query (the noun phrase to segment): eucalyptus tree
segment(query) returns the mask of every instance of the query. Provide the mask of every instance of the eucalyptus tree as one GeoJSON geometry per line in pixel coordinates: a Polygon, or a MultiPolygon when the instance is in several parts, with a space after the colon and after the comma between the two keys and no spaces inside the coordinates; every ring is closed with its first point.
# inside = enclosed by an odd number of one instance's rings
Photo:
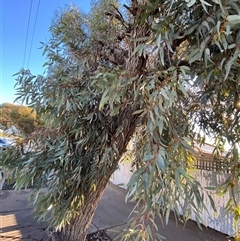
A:
{"type": "MultiPolygon", "coordinates": [[[[22,69],[17,76],[17,89],[18,99],[35,108],[39,115],[43,115],[45,127],[22,141],[29,147],[25,154],[16,146],[7,152],[3,164],[16,170],[17,175],[17,189],[34,182],[33,201],[36,205],[36,212],[40,219],[44,219],[58,232],[60,240],[84,240],[95,210],[107,184],[123,155],[130,140],[134,139],[133,173],[128,186],[127,200],[136,201],[135,213],[128,226],[122,233],[123,240],[162,240],[154,223],[155,218],[164,216],[167,223],[170,212],[174,212],[177,218],[182,214],[186,220],[193,212],[199,221],[199,213],[205,207],[200,185],[191,175],[191,166],[194,153],[191,145],[192,141],[203,141],[202,132],[216,137],[216,153],[221,152],[223,140],[227,140],[231,146],[225,160],[232,171],[225,183],[219,188],[225,192],[230,190],[230,199],[226,210],[234,212],[237,221],[239,205],[234,198],[239,190],[239,155],[237,147],[240,136],[239,120],[240,62],[240,8],[237,0],[177,0],[132,0],[124,3],[115,1],[100,0],[93,4],[91,12],[87,14],[72,6],[57,13],[50,28],[51,36],[48,42],[43,45],[43,52],[48,60],[44,65],[47,71],[47,75],[33,75],[30,71],[22,69]],[[47,191],[40,191],[44,185],[47,191]]],[[[208,196],[214,206],[209,191],[208,196]]]]}

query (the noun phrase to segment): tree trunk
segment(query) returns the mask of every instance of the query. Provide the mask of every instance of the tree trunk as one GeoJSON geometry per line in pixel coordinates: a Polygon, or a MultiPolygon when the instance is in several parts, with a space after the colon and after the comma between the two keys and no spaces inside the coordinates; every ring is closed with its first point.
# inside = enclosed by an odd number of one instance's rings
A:
{"type": "Polygon", "coordinates": [[[116,167],[123,154],[126,150],[127,145],[129,142],[135,130],[136,126],[137,116],[132,114],[136,109],[133,107],[129,106],[123,110],[120,115],[118,119],[118,125],[124,125],[124,120],[128,120],[128,122],[125,126],[124,131],[124,135],[119,136],[115,132],[112,137],[112,142],[111,144],[115,146],[118,151],[118,154],[115,159],[112,163],[106,170],[106,174],[100,177],[96,182],[96,191],[90,192],[88,196],[85,197],[85,204],[81,207],[79,215],[73,219],[72,219],[70,224],[62,229],[62,231],[58,233],[58,241],[84,241],[85,239],[94,214],[100,200],[110,178],[113,173],[116,169],[116,167]]]}
{"type": "Polygon", "coordinates": [[[81,207],[79,215],[76,218],[72,219],[71,223],[67,226],[60,232],[58,233],[58,237],[59,241],[84,241],[85,239],[94,214],[100,200],[110,178],[113,173],[116,169],[116,167],[123,154],[126,150],[127,145],[129,142],[135,130],[136,126],[137,116],[132,114],[136,109],[129,106],[123,110],[120,115],[118,119],[118,124],[123,125],[124,120],[128,120],[128,122],[124,129],[124,135],[120,136],[116,136],[116,132],[113,136],[112,140],[112,144],[115,145],[118,151],[118,155],[114,161],[111,166],[108,167],[106,174],[98,179],[97,184],[96,191],[90,192],[88,196],[85,199],[85,204],[81,207]]]}
{"type": "Polygon", "coordinates": [[[99,183],[98,187],[95,191],[91,192],[85,200],[85,204],[81,207],[79,215],[75,218],[71,220],[71,223],[67,226],[60,232],[58,234],[57,240],[62,241],[83,241],[86,239],[87,233],[91,223],[94,214],[100,200],[108,182],[109,181],[104,178],[99,183]]]}
{"type": "MultiPolygon", "coordinates": [[[[105,176],[100,178],[97,183],[97,188],[95,192],[91,192],[85,199],[85,204],[81,208],[79,215],[71,221],[71,223],[63,229],[59,236],[59,241],[84,241],[85,239],[94,214],[100,200],[109,180],[122,156],[126,150],[126,148],[135,130],[138,117],[139,116],[131,114],[138,109],[140,104],[134,103],[133,99],[128,101],[132,104],[122,109],[117,117],[114,130],[109,130],[112,134],[110,146],[115,147],[118,151],[115,159],[110,166],[107,167],[105,176]],[[118,135],[118,128],[119,126],[123,127],[122,135],[118,135]]],[[[137,45],[135,41],[131,41],[129,48],[128,58],[125,63],[126,64],[126,68],[131,74],[139,77],[143,75],[146,65],[147,57],[135,55],[132,54],[137,45]]],[[[138,25],[132,29],[130,35],[130,39],[135,39],[148,36],[148,27],[146,23],[142,24],[143,25],[138,25]]],[[[138,8],[135,16],[134,16],[136,23],[141,16],[143,10],[138,8]]],[[[132,0],[132,6],[135,7],[137,6],[137,0],[132,0]]]]}

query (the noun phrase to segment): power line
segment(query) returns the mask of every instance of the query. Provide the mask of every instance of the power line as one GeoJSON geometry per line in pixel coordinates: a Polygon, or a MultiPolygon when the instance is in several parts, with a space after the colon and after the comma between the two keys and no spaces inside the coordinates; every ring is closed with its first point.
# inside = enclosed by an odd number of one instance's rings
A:
{"type": "Polygon", "coordinates": [[[26,51],[27,45],[28,35],[30,22],[31,16],[32,4],[33,0],[31,0],[30,10],[29,13],[28,22],[27,29],[27,33],[25,43],[24,56],[23,65],[23,69],[25,64],[26,51]]]}
{"type": "Polygon", "coordinates": [[[37,19],[38,17],[38,13],[40,4],[40,0],[38,2],[37,10],[35,18],[34,26],[32,36],[30,47],[28,59],[27,68],[29,67],[30,58],[32,49],[33,40],[36,26],[37,19]]]}

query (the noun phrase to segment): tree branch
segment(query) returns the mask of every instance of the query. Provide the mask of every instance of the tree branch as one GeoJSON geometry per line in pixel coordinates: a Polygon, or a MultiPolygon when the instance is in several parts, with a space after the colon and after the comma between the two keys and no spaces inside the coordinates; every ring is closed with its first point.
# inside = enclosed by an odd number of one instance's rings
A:
{"type": "Polygon", "coordinates": [[[118,14],[113,12],[105,12],[106,15],[112,17],[113,17],[119,21],[120,21],[123,26],[127,29],[129,28],[129,27],[123,18],[121,14],[119,16],[119,12],[118,14]]]}
{"type": "Polygon", "coordinates": [[[131,14],[134,16],[136,16],[137,12],[137,8],[135,7],[128,7],[127,5],[123,4],[123,8],[124,6],[130,13],[131,14]]]}

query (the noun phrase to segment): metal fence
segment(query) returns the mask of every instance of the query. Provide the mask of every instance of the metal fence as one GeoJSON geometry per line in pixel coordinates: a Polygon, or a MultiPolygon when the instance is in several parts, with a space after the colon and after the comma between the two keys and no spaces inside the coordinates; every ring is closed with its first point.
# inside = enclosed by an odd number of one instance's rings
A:
{"type": "MultiPolygon", "coordinates": [[[[214,193],[210,194],[214,201],[216,208],[217,212],[214,211],[205,189],[201,191],[204,193],[204,205],[208,208],[202,211],[201,217],[205,225],[216,230],[229,235],[233,235],[238,230],[240,230],[240,222],[236,230],[234,227],[234,219],[232,213],[230,212],[226,214],[225,208],[228,203],[230,196],[228,192],[220,196],[214,193]]],[[[198,169],[195,173],[194,177],[200,183],[202,187],[215,187],[223,183],[229,178],[229,174],[225,172],[216,172],[208,170],[198,169]]],[[[235,196],[237,203],[240,203],[240,193],[235,196]]],[[[192,220],[195,220],[194,214],[191,217],[192,220]]]]}

